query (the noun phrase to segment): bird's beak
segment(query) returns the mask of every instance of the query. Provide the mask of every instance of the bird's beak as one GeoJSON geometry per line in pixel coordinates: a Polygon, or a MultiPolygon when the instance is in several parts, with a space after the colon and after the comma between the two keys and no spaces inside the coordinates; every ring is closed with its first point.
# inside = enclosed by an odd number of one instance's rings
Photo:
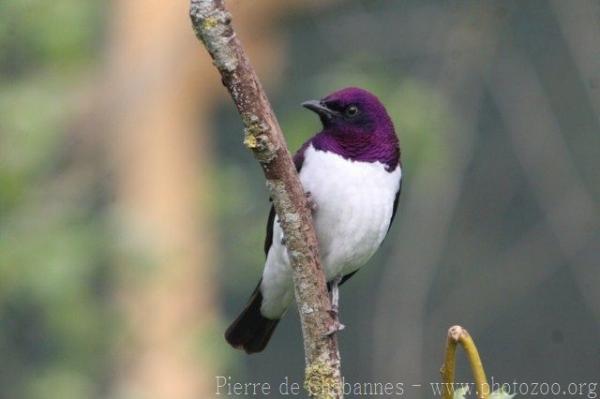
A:
{"type": "Polygon", "coordinates": [[[329,119],[337,115],[339,113],[329,108],[322,102],[318,100],[310,100],[302,103],[301,105],[306,108],[316,113],[320,116],[329,119]]]}

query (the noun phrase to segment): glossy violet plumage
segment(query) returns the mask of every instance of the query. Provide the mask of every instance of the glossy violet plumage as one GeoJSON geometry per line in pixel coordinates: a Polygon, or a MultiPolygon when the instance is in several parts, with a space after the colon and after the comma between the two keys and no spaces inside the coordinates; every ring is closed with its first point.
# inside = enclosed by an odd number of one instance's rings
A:
{"type": "Polygon", "coordinates": [[[394,170],[400,161],[400,152],[398,139],[395,133],[393,124],[385,108],[376,96],[363,89],[351,87],[335,92],[319,101],[319,106],[310,104],[306,107],[320,114],[324,129],[302,147],[296,157],[296,164],[301,164],[303,150],[311,143],[316,150],[332,152],[350,160],[368,162],[380,162],[386,165],[388,171],[394,170]],[[351,107],[356,107],[356,114],[352,115],[347,114],[351,107]]]}

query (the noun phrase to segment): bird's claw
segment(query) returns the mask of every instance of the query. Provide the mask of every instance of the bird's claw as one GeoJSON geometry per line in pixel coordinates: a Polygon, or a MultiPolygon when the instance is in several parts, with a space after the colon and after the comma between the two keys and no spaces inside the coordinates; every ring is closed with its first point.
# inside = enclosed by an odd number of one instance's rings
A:
{"type": "Polygon", "coordinates": [[[308,207],[313,213],[317,211],[318,207],[310,191],[306,191],[305,194],[307,202],[308,207]]]}
{"type": "Polygon", "coordinates": [[[345,329],[345,325],[340,322],[339,319],[339,312],[337,304],[330,309],[328,313],[329,313],[332,319],[332,323],[329,328],[326,334],[328,336],[330,336],[345,329]]]}
{"type": "Polygon", "coordinates": [[[345,329],[345,325],[339,322],[336,315],[333,322],[326,333],[327,336],[330,336],[345,329]]]}

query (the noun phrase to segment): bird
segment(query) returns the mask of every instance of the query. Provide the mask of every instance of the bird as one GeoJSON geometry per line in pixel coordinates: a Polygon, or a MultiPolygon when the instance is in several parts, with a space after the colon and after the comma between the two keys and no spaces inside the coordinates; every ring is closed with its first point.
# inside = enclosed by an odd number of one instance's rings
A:
{"type": "MultiPolygon", "coordinates": [[[[402,169],[400,145],[393,123],[381,101],[367,90],[355,87],[348,87],[334,92],[319,100],[304,101],[302,106],[318,115],[323,129],[303,144],[293,157],[294,163],[313,212],[313,221],[317,237],[321,262],[330,291],[337,300],[337,288],[357,272],[374,254],[386,236],[395,217],[402,186],[402,169]]],[[[249,354],[261,352],[265,349],[277,325],[294,299],[292,272],[283,233],[273,206],[268,218],[264,248],[266,259],[262,277],[241,313],[226,330],[225,339],[233,347],[249,354]]],[[[338,314],[336,299],[333,311],[338,314]]]]}

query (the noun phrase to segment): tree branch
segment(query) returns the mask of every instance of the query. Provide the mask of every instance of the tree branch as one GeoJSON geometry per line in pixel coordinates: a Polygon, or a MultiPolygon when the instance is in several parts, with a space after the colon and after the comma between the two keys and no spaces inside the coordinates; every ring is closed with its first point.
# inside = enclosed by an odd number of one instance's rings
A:
{"type": "Polygon", "coordinates": [[[270,194],[283,231],[293,272],[295,291],[303,332],[306,367],[305,386],[312,398],[342,398],[340,360],[335,336],[327,334],[334,322],[329,312],[331,305],[327,290],[325,277],[318,258],[318,243],[304,192],[279,125],[264,91],[231,25],[231,15],[225,8],[222,0],[191,0],[190,16],[196,35],[205,45],[221,75],[223,83],[230,93],[245,126],[244,144],[252,151],[262,167],[270,194]]]}

